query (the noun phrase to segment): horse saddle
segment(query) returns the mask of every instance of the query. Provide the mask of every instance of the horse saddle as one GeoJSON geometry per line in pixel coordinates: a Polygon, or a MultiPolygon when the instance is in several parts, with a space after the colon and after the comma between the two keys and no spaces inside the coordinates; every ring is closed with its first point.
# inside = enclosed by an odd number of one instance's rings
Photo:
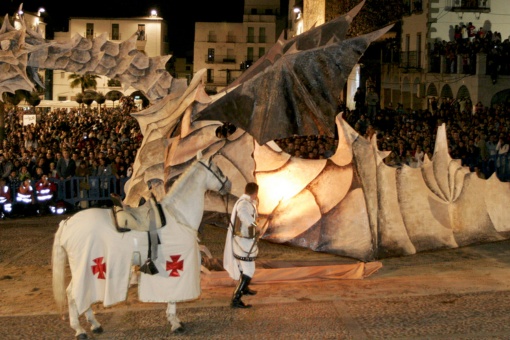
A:
{"type": "Polygon", "coordinates": [[[126,232],[131,230],[144,231],[150,231],[151,222],[156,226],[156,229],[164,226],[166,222],[161,206],[157,202],[153,195],[142,205],[138,207],[131,207],[122,203],[121,198],[117,195],[113,194],[111,195],[114,206],[112,207],[114,223],[119,232],[126,232]],[[151,216],[155,220],[151,221],[151,216]]]}

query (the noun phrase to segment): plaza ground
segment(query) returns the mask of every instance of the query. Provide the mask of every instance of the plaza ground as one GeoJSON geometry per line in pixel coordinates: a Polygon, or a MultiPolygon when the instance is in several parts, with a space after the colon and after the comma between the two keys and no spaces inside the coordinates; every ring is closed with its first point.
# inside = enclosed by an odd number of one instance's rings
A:
{"type": "MultiPolygon", "coordinates": [[[[99,335],[87,334],[93,339],[162,339],[174,337],[200,339],[371,339],[510,339],[510,241],[493,243],[380,260],[382,268],[364,279],[350,280],[318,280],[310,282],[252,285],[259,293],[253,297],[243,297],[244,301],[253,304],[253,308],[245,310],[230,309],[229,303],[234,287],[221,286],[204,288],[201,297],[195,301],[178,304],[178,315],[185,324],[186,332],[181,335],[173,335],[165,317],[166,305],[141,303],[136,298],[136,286],[130,289],[127,301],[112,307],[94,306],[97,318],[103,325],[106,333],[99,335]]],[[[51,289],[51,248],[54,234],[62,217],[51,217],[9,219],[0,221],[0,326],[2,339],[73,339],[75,333],[56,311],[51,289]]],[[[358,262],[352,259],[291,247],[261,242],[259,266],[275,261],[314,264],[348,264],[358,262]]],[[[201,243],[209,248],[216,259],[221,259],[226,230],[213,226],[206,226],[200,235],[201,243]]]]}

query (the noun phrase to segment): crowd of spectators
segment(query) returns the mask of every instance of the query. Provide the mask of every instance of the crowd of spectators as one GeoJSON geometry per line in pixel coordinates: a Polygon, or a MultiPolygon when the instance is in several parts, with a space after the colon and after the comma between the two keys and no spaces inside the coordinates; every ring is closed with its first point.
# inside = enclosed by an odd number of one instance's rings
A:
{"type": "Polygon", "coordinates": [[[74,176],[84,177],[91,176],[114,176],[118,179],[131,176],[135,156],[143,138],[137,121],[121,108],[106,108],[89,110],[72,108],[56,109],[50,112],[38,115],[38,121],[36,125],[23,125],[23,115],[25,111],[21,109],[10,109],[5,115],[5,133],[8,138],[4,139],[0,148],[0,175],[9,189],[12,201],[19,192],[24,183],[28,178],[33,189],[37,187],[37,183],[46,175],[50,181],[70,178],[74,176]]]}
{"type": "MultiPolygon", "coordinates": [[[[118,179],[131,177],[135,156],[143,138],[138,123],[128,112],[124,112],[119,108],[105,108],[101,110],[59,109],[41,115],[36,125],[22,125],[24,111],[11,109],[5,116],[5,132],[8,138],[4,139],[0,148],[0,170],[2,189],[8,188],[12,199],[31,183],[32,190],[38,187],[40,181],[53,181],[72,177],[103,176],[113,176],[118,179]]],[[[376,135],[378,149],[392,152],[383,160],[387,165],[398,167],[405,165],[418,168],[423,162],[425,155],[432,160],[437,129],[441,124],[446,123],[449,152],[452,158],[461,160],[463,166],[468,167],[482,178],[489,178],[495,171],[501,180],[510,180],[510,163],[508,159],[510,119],[510,105],[504,104],[490,108],[479,102],[474,105],[467,99],[456,100],[444,98],[439,101],[432,101],[429,110],[404,110],[402,105],[382,109],[378,107],[374,119],[367,116],[368,108],[361,106],[351,111],[344,106],[340,108],[344,113],[344,119],[361,135],[368,139],[376,135]]],[[[295,157],[306,159],[326,159],[334,154],[338,145],[337,138],[322,136],[295,136],[276,141],[284,151],[295,157]]]]}
{"type": "Polygon", "coordinates": [[[449,155],[454,159],[459,159],[463,166],[469,167],[471,171],[476,172],[480,177],[489,178],[495,171],[501,180],[510,180],[510,172],[508,159],[510,128],[510,105],[503,104],[490,108],[479,102],[474,105],[468,100],[457,100],[444,98],[436,109],[424,110],[404,110],[400,104],[397,109],[387,108],[378,111],[375,120],[371,121],[366,118],[363,111],[359,112],[355,110],[345,115],[347,121],[362,135],[369,139],[376,133],[378,150],[391,151],[390,155],[383,161],[388,165],[395,166],[407,165],[413,167],[418,167],[423,163],[425,155],[432,160],[437,130],[440,125],[445,124],[446,128],[449,155]]]}
{"type": "MultiPolygon", "coordinates": [[[[425,155],[431,160],[433,156],[437,129],[444,123],[446,127],[449,154],[454,159],[459,159],[463,165],[482,178],[488,178],[495,172],[501,181],[510,181],[510,162],[508,158],[510,141],[510,104],[503,104],[490,108],[479,102],[473,105],[469,99],[456,100],[443,98],[428,110],[404,110],[401,104],[394,108],[378,109],[374,120],[370,120],[366,115],[366,108],[352,110],[342,107],[343,117],[359,134],[367,139],[376,136],[378,149],[392,152],[384,160],[385,164],[396,167],[407,166],[418,167],[423,164],[425,155]]],[[[309,136],[305,137],[292,137],[276,141],[282,149],[293,156],[308,159],[318,159],[329,158],[336,150],[338,143],[337,139],[323,136],[309,136]]]]}
{"type": "Polygon", "coordinates": [[[499,74],[510,75],[510,41],[507,36],[504,40],[500,32],[496,31],[493,32],[489,29],[485,29],[482,27],[477,28],[470,22],[466,24],[460,23],[452,29],[450,41],[436,41],[431,48],[431,72],[440,72],[440,67],[441,57],[444,57],[446,62],[445,73],[457,73],[459,56],[461,56],[462,64],[461,71],[465,74],[476,74],[476,57],[479,52],[487,55],[486,73],[490,75],[494,84],[497,82],[497,78],[499,74]]]}

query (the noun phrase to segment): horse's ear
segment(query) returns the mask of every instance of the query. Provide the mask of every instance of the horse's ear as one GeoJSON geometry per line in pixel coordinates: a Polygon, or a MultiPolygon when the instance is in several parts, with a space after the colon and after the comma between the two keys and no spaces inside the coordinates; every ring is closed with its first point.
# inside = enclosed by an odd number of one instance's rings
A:
{"type": "Polygon", "coordinates": [[[197,153],[197,160],[198,160],[202,159],[203,155],[201,150],[200,149],[197,153]]]}

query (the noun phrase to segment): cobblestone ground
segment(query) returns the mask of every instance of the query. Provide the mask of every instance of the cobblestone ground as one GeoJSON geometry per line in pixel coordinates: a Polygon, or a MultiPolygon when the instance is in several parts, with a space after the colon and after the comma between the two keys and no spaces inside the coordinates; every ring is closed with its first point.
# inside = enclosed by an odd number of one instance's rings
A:
{"type": "MultiPolygon", "coordinates": [[[[187,331],[178,338],[207,339],[230,339],[234,338],[255,339],[510,339],[510,241],[419,254],[414,256],[380,260],[384,266],[376,273],[362,280],[324,280],[304,283],[261,285],[253,286],[259,292],[256,296],[242,298],[255,306],[247,310],[233,310],[228,305],[232,290],[231,286],[204,290],[201,297],[196,301],[178,304],[178,315],[185,324],[187,331]]],[[[75,333],[57,312],[51,296],[51,245],[60,217],[42,217],[0,221],[0,327],[2,339],[72,339],[75,333]]],[[[165,306],[161,304],[144,304],[136,301],[136,288],[131,288],[126,302],[107,309],[97,304],[94,309],[106,332],[100,335],[88,334],[91,339],[161,339],[177,337],[171,333],[165,317],[165,306]]],[[[277,260],[313,263],[352,263],[357,261],[311,251],[262,242],[260,263],[277,260]]],[[[200,237],[216,258],[221,258],[226,230],[206,225],[200,237]]]]}

